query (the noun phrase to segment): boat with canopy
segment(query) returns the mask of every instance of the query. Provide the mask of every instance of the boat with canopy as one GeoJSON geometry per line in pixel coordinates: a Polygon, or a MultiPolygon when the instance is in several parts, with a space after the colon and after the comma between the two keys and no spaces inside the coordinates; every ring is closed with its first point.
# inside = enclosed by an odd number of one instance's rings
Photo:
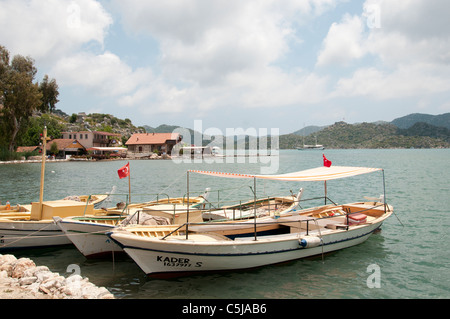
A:
{"type": "MultiPolygon", "coordinates": [[[[187,172],[188,188],[189,195],[189,174],[193,173],[226,178],[253,179],[255,191],[254,214],[255,218],[239,222],[194,223],[189,221],[179,226],[158,226],[150,227],[140,226],[118,227],[108,234],[139,266],[150,277],[169,277],[187,273],[196,273],[204,271],[219,271],[245,269],[284,262],[327,253],[360,244],[369,238],[393,212],[393,207],[386,202],[384,170],[378,168],[333,166],[322,167],[284,174],[270,175],[262,175],[191,170],[187,172]],[[325,205],[302,209],[301,207],[284,212],[281,216],[270,215],[263,217],[256,217],[256,180],[267,180],[301,182],[325,182],[325,205]],[[383,179],[383,194],[380,198],[344,204],[337,204],[327,198],[327,181],[355,176],[381,171],[383,179]]],[[[298,200],[300,205],[304,200],[298,200]]]]}
{"type": "MultiPolygon", "coordinates": [[[[112,209],[104,210],[104,214],[100,214],[81,216],[73,216],[64,218],[54,217],[55,221],[81,253],[88,258],[108,257],[113,253],[123,253],[122,248],[113,241],[106,237],[106,233],[111,232],[114,228],[133,225],[162,226],[177,227],[187,222],[188,214],[191,223],[234,221],[241,221],[253,218],[254,201],[249,201],[237,204],[218,207],[219,203],[213,203],[208,199],[210,191],[208,187],[203,194],[196,197],[189,197],[189,206],[187,197],[172,198],[167,195],[154,201],[138,204],[132,204],[122,210],[112,209]]],[[[256,215],[259,217],[281,215],[295,208],[301,195],[301,190],[297,195],[262,198],[257,201],[256,215]]]]}

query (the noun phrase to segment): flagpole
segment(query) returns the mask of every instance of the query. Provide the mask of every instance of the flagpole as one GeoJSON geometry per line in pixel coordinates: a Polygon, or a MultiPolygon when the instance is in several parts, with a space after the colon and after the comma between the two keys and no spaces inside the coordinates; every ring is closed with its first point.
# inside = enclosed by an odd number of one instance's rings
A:
{"type": "MultiPolygon", "coordinates": [[[[129,170],[128,178],[129,182],[129,204],[131,204],[131,172],[130,168],[128,168],[129,170]]],[[[129,165],[129,162],[128,163],[129,165]]]]}

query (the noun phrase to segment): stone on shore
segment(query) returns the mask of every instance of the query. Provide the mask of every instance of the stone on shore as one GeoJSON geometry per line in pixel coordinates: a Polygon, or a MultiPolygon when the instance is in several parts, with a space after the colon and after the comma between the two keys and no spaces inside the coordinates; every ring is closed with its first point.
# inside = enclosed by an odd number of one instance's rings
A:
{"type": "Polygon", "coordinates": [[[51,272],[47,266],[37,266],[30,258],[22,258],[18,259],[12,255],[0,255],[0,299],[114,299],[114,297],[105,287],[98,287],[91,283],[88,278],[83,278],[79,275],[72,275],[67,278],[56,273],[51,272]]]}

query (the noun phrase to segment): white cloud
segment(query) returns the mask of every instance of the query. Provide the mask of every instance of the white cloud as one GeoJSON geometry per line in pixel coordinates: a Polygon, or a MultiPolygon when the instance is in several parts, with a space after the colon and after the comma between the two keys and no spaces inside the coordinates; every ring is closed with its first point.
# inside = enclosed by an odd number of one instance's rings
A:
{"type": "Polygon", "coordinates": [[[233,107],[277,107],[288,104],[305,103],[321,100],[324,95],[324,87],[327,80],[323,77],[297,70],[284,70],[273,65],[290,51],[290,40],[298,41],[300,34],[296,34],[295,25],[301,24],[301,19],[307,20],[334,7],[336,0],[294,1],[290,0],[280,1],[265,0],[249,1],[205,1],[183,0],[161,2],[157,1],[146,2],[135,0],[125,2],[115,1],[115,7],[122,17],[122,22],[130,33],[150,35],[159,42],[160,55],[159,66],[161,71],[156,82],[120,99],[121,104],[126,105],[155,103],[150,112],[180,112],[194,109],[198,112],[205,112],[214,108],[233,107]]]}
{"type": "Polygon", "coordinates": [[[118,96],[132,92],[141,85],[146,83],[151,80],[152,75],[151,71],[147,69],[142,69],[134,70],[126,64],[116,55],[109,52],[99,55],[85,52],[63,58],[57,61],[51,73],[55,75],[59,82],[63,85],[84,87],[94,94],[113,96],[118,96]]]}
{"type": "Polygon", "coordinates": [[[0,5],[0,42],[10,50],[12,54],[30,55],[35,59],[43,63],[50,63],[60,57],[79,49],[84,45],[90,42],[96,43],[102,46],[108,28],[112,23],[112,18],[97,1],[91,0],[1,0],[0,5]]]}
{"type": "Polygon", "coordinates": [[[126,25],[136,31],[148,32],[160,42],[161,62],[166,77],[171,80],[180,80],[190,83],[199,83],[203,86],[220,84],[227,76],[236,72],[243,72],[266,65],[282,56],[287,49],[286,37],[291,33],[289,26],[283,23],[279,14],[270,11],[271,3],[267,1],[246,2],[238,1],[195,1],[185,0],[165,2],[147,2],[129,1],[125,4],[119,3],[126,25]]]}
{"type": "Polygon", "coordinates": [[[444,96],[450,86],[450,34],[446,14],[450,8],[448,0],[366,0],[363,4],[350,2],[338,9],[351,8],[351,12],[337,16],[331,10],[347,0],[173,0],[169,1],[111,0],[0,0],[0,44],[5,45],[14,54],[30,55],[37,60],[38,68],[56,79],[61,89],[74,88],[87,100],[93,97],[90,107],[101,107],[98,102],[120,106],[126,111],[133,109],[136,117],[160,114],[178,114],[180,118],[191,116],[208,116],[224,110],[245,113],[244,109],[261,114],[279,114],[321,106],[323,116],[343,118],[349,114],[349,103],[355,107],[351,117],[357,117],[359,102],[364,100],[374,106],[402,98],[418,97],[429,102],[417,105],[423,107],[437,103],[443,109],[449,108],[444,96]],[[328,26],[328,33],[321,30],[325,22],[328,26]],[[123,34],[129,35],[122,46],[123,34]],[[440,93],[440,101],[432,96],[440,93]],[[105,7],[115,12],[106,12],[105,7]]]}
{"type": "Polygon", "coordinates": [[[359,69],[349,78],[342,78],[337,82],[335,96],[343,97],[360,96],[366,96],[376,100],[394,99],[404,97],[421,96],[425,94],[436,93],[447,91],[450,83],[448,76],[442,76],[437,75],[438,70],[433,68],[428,65],[409,65],[398,67],[395,71],[389,72],[384,72],[372,67],[359,69]]]}
{"type": "Polygon", "coordinates": [[[331,26],[327,36],[323,43],[323,49],[318,56],[317,65],[322,67],[334,64],[338,64],[342,66],[352,66],[352,62],[359,61],[363,58],[371,56],[373,63],[354,69],[351,76],[338,79],[334,93],[330,93],[330,98],[340,97],[364,96],[377,100],[385,100],[447,92],[450,85],[450,30],[446,21],[445,8],[450,9],[449,1],[436,1],[431,6],[429,1],[421,0],[413,0],[409,1],[399,0],[379,1],[369,0],[365,2],[364,7],[377,8],[372,13],[379,14],[378,28],[370,24],[374,21],[364,20],[372,18],[364,15],[351,17],[346,14],[340,23],[335,23],[331,26]]]}
{"type": "Polygon", "coordinates": [[[341,65],[347,65],[351,62],[364,56],[366,53],[365,45],[363,39],[364,26],[361,17],[355,16],[345,15],[341,23],[333,23],[330,28],[328,33],[323,43],[323,48],[318,57],[317,62],[317,66],[325,66],[334,64],[341,65]]]}

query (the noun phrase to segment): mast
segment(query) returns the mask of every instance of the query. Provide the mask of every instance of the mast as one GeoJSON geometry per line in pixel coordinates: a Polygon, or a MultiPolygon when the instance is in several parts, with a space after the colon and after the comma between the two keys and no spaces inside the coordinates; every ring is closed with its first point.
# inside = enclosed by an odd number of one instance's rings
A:
{"type": "Polygon", "coordinates": [[[42,217],[43,203],[44,184],[45,172],[46,154],[47,134],[47,128],[45,125],[42,138],[42,153],[41,172],[40,187],[39,208],[39,217],[42,217]]]}

